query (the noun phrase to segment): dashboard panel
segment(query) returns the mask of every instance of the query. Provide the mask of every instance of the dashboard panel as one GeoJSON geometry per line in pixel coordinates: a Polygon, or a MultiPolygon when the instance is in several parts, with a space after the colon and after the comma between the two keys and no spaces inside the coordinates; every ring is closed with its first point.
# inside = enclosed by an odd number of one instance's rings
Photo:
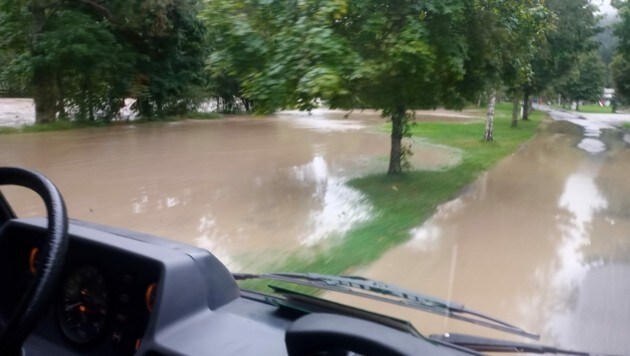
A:
{"type": "Polygon", "coordinates": [[[131,256],[124,252],[106,248],[81,241],[73,241],[70,245],[61,285],[55,296],[53,312],[64,338],[78,348],[84,348],[106,342],[118,354],[133,354],[140,345],[152,311],[152,305],[148,303],[146,296],[150,289],[155,291],[159,277],[159,265],[141,256],[131,256]]]}
{"type": "MultiPolygon", "coordinates": [[[[165,239],[131,231],[71,219],[69,227],[69,247],[61,275],[46,313],[24,343],[25,355],[31,356],[124,355],[285,355],[287,351],[284,340],[286,329],[295,315],[281,312],[266,300],[244,298],[229,269],[207,250],[165,239]]],[[[47,221],[43,219],[15,219],[0,226],[0,313],[6,318],[31,283],[38,266],[38,252],[45,237],[47,221]]]]}
{"type": "MultiPolygon", "coordinates": [[[[142,254],[119,247],[71,235],[70,242],[60,282],[55,291],[45,319],[40,323],[38,330],[45,342],[64,345],[68,349],[79,353],[132,355],[140,347],[158,295],[161,266],[159,262],[142,254]]],[[[0,247],[4,251],[12,251],[0,264],[3,285],[13,287],[2,293],[0,305],[15,305],[32,280],[39,264],[39,253],[46,230],[26,225],[9,230],[0,247]]]]}

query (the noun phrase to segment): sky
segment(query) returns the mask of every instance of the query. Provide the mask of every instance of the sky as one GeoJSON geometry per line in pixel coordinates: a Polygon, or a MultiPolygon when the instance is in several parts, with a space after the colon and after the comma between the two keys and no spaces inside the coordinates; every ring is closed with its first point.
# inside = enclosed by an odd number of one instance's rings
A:
{"type": "Polygon", "coordinates": [[[608,13],[616,11],[615,10],[610,4],[610,0],[592,0],[590,1],[600,7],[600,12],[604,13],[608,13]]]}

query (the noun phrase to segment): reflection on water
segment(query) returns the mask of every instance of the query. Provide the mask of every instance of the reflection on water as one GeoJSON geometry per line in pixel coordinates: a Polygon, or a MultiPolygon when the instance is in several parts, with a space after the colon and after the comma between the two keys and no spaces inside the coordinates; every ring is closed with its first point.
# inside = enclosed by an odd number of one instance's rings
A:
{"type": "MultiPolygon", "coordinates": [[[[574,130],[567,130],[566,123],[555,122],[545,126],[540,134],[524,148],[481,177],[467,193],[440,208],[438,212],[424,224],[411,230],[409,242],[387,252],[378,262],[354,272],[360,275],[457,302],[541,334],[543,342],[566,348],[609,354],[630,354],[630,339],[626,336],[630,327],[629,274],[630,262],[630,205],[628,198],[630,191],[627,175],[630,170],[630,154],[622,140],[622,135],[603,135],[606,124],[591,125],[585,120],[561,114],[564,121],[578,121],[589,128],[583,134],[600,141],[608,151],[596,153],[577,145],[584,137],[574,130]]],[[[393,315],[411,321],[424,334],[458,332],[504,338],[513,338],[508,335],[452,321],[340,295],[330,294],[335,300],[393,315]]]]}
{"type": "Polygon", "coordinates": [[[555,329],[564,326],[564,332],[558,333],[564,345],[575,345],[584,349],[595,350],[623,355],[630,355],[630,348],[628,340],[628,332],[630,328],[630,321],[628,317],[630,310],[630,282],[628,276],[630,272],[630,265],[625,264],[621,265],[614,264],[610,265],[593,266],[584,277],[576,292],[575,299],[571,312],[560,316],[555,329]]]}
{"type": "MultiPolygon", "coordinates": [[[[377,129],[384,123],[375,112],[356,113],[344,120],[344,112],[315,111],[313,115],[288,112],[265,118],[234,118],[212,121],[192,121],[161,124],[150,124],[35,134],[5,135],[0,138],[0,165],[13,165],[34,168],[49,176],[61,189],[72,217],[146,232],[195,244],[208,249],[234,269],[255,270],[265,265],[265,259],[276,259],[287,253],[341,234],[371,216],[373,210],[363,195],[346,184],[350,178],[386,170],[390,138],[377,129]]],[[[437,169],[457,161],[460,154],[448,148],[417,143],[413,164],[418,168],[437,169]]],[[[42,215],[42,205],[32,196],[15,189],[7,189],[8,198],[16,203],[20,216],[42,215]]]]}
{"type": "Polygon", "coordinates": [[[168,209],[176,207],[181,204],[185,206],[190,201],[192,193],[192,190],[188,188],[182,190],[182,196],[166,196],[162,195],[155,197],[151,197],[145,186],[141,186],[138,190],[138,196],[131,198],[131,208],[134,214],[144,214],[148,212],[150,207],[153,207],[158,210],[168,209]]]}
{"type": "Polygon", "coordinates": [[[606,150],[606,146],[601,140],[590,138],[584,138],[578,145],[579,148],[584,150],[590,153],[600,153],[605,151],[606,150]]]}
{"type": "Polygon", "coordinates": [[[561,121],[566,121],[582,127],[584,137],[578,145],[579,148],[587,152],[595,154],[603,152],[607,149],[605,143],[600,138],[603,130],[611,130],[615,127],[605,121],[593,119],[586,119],[582,117],[578,117],[571,113],[565,112],[554,112],[554,119],[561,121]]]}
{"type": "Polygon", "coordinates": [[[559,219],[558,228],[561,234],[560,241],[557,251],[557,266],[553,266],[550,280],[541,282],[548,282],[558,296],[556,298],[560,303],[552,306],[550,311],[551,317],[546,325],[547,333],[555,336],[558,342],[567,345],[575,345],[576,341],[568,337],[574,323],[573,317],[578,291],[589,271],[595,265],[589,265],[585,259],[583,249],[591,243],[592,222],[595,214],[608,208],[608,203],[598,189],[595,183],[595,178],[598,174],[602,163],[598,161],[587,160],[579,167],[577,172],[569,176],[559,201],[559,207],[567,211],[570,216],[566,219],[559,219]]]}

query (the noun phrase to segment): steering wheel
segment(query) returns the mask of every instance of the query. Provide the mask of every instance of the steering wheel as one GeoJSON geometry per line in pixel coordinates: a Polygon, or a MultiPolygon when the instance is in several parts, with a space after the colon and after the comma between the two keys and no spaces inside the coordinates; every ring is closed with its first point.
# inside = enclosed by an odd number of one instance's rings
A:
{"type": "MultiPolygon", "coordinates": [[[[47,238],[40,251],[38,268],[33,282],[28,288],[9,318],[0,316],[0,355],[20,355],[23,343],[35,327],[38,321],[42,317],[55,285],[58,281],[68,246],[68,219],[65,204],[59,191],[49,179],[36,172],[18,168],[0,167],[0,185],[14,185],[27,188],[37,193],[43,200],[46,206],[48,223],[47,228],[47,238]]],[[[6,225],[0,231],[0,240],[5,239],[6,225]]]]}

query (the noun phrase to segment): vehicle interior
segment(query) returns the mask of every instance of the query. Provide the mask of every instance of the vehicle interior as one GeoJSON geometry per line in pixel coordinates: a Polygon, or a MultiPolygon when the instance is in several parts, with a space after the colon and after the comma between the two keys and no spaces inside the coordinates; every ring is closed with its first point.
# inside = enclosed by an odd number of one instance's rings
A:
{"type": "Polygon", "coordinates": [[[39,173],[18,168],[0,168],[0,185],[15,185],[31,189],[41,197],[46,206],[48,216],[35,219],[18,219],[0,192],[0,283],[0,355],[346,355],[442,355],[479,354],[486,351],[550,353],[563,351],[529,344],[508,343],[462,335],[443,335],[423,336],[407,322],[324,300],[277,286],[274,294],[242,290],[236,282],[240,279],[262,278],[323,288],[405,305],[535,339],[535,335],[456,305],[385,287],[375,282],[353,277],[330,279],[324,276],[283,274],[255,275],[233,274],[209,251],[160,238],[115,228],[69,219],[62,196],[52,182],[39,173]]]}

